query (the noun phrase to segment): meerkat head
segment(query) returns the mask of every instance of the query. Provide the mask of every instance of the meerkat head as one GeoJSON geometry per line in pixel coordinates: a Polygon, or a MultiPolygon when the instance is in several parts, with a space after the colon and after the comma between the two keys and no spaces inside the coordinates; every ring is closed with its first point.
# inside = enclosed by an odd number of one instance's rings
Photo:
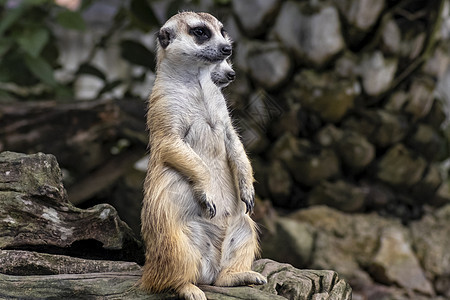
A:
{"type": "Polygon", "coordinates": [[[231,40],[224,28],[221,22],[211,15],[207,13],[182,12],[173,16],[163,25],[158,34],[158,47],[157,60],[159,65],[165,59],[178,66],[187,64],[190,65],[207,65],[216,64],[228,58],[232,52],[231,40]]]}
{"type": "Polygon", "coordinates": [[[220,88],[223,88],[229,85],[235,78],[235,72],[232,67],[231,63],[232,62],[227,59],[214,66],[213,70],[211,72],[211,79],[215,85],[216,85],[220,88]]]}

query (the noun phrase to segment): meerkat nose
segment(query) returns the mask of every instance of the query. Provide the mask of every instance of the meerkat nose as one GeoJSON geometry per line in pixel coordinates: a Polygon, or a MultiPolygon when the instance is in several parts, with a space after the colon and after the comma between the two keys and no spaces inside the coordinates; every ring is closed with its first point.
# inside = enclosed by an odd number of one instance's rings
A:
{"type": "Polygon", "coordinates": [[[231,71],[227,73],[226,76],[229,81],[233,81],[235,79],[236,75],[234,71],[231,71]]]}
{"type": "Polygon", "coordinates": [[[231,45],[224,45],[220,50],[223,55],[231,55],[232,51],[232,49],[231,45]]]}

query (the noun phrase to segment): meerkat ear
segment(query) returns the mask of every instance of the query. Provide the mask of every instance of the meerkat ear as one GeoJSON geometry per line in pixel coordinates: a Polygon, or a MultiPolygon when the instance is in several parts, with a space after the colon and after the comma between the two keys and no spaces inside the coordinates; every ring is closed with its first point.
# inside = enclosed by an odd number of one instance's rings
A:
{"type": "Polygon", "coordinates": [[[164,49],[170,44],[175,36],[173,30],[169,28],[161,28],[161,29],[158,33],[158,39],[161,46],[164,49]]]}

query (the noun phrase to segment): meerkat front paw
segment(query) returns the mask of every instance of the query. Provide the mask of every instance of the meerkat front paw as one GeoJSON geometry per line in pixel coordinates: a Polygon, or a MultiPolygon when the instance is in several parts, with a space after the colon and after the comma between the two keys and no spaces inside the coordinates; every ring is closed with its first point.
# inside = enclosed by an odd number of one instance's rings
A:
{"type": "Polygon", "coordinates": [[[252,214],[254,206],[255,193],[254,188],[252,183],[248,184],[245,180],[240,180],[239,183],[240,197],[242,202],[243,201],[246,205],[246,213],[252,214]]]}
{"type": "Polygon", "coordinates": [[[201,192],[198,197],[200,203],[202,207],[205,211],[207,215],[210,219],[214,218],[216,214],[216,206],[212,200],[205,192],[201,192]]]}

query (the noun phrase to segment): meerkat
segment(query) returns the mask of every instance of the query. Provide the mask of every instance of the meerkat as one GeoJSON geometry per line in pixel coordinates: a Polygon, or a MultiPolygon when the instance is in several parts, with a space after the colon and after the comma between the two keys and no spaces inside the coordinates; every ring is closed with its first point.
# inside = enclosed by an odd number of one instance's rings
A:
{"type": "Polygon", "coordinates": [[[212,80],[214,84],[220,88],[223,88],[228,86],[234,80],[236,76],[235,72],[232,67],[231,61],[229,59],[225,59],[214,67],[214,68],[211,72],[211,80],[212,80]]]}
{"type": "Polygon", "coordinates": [[[208,13],[181,12],[169,19],[160,29],[157,39],[157,66],[155,83],[149,99],[147,118],[150,154],[147,174],[144,184],[144,197],[142,211],[142,234],[146,247],[146,260],[140,285],[143,289],[154,292],[173,290],[187,300],[205,300],[206,296],[196,285],[204,284],[222,286],[230,286],[266,283],[266,278],[259,273],[251,271],[251,266],[259,250],[257,226],[250,217],[254,204],[253,171],[243,146],[233,126],[220,85],[213,82],[213,73],[232,53],[231,41],[222,24],[208,13]]]}

